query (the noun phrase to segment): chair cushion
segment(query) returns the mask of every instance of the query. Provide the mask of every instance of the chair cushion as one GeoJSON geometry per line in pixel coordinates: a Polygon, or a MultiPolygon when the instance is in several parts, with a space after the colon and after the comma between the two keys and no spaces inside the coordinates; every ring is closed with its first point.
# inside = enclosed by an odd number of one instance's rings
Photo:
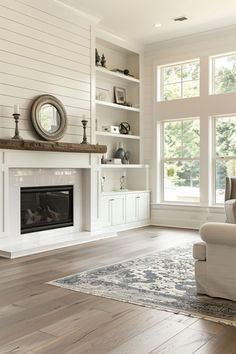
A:
{"type": "Polygon", "coordinates": [[[206,259],[206,243],[204,242],[198,241],[200,242],[196,242],[193,246],[193,255],[194,259],[202,261],[205,261],[206,259]]]}
{"type": "Polygon", "coordinates": [[[232,200],[227,200],[225,203],[225,211],[227,220],[225,221],[228,223],[236,223],[236,200],[234,199],[230,199],[232,200]]]}

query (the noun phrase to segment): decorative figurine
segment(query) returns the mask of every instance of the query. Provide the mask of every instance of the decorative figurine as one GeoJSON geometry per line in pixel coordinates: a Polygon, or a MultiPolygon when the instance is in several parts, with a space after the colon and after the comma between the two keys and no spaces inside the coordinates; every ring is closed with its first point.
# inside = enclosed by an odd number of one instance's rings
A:
{"type": "Polygon", "coordinates": [[[19,134],[19,130],[18,125],[20,114],[19,105],[14,105],[14,111],[13,115],[15,122],[15,134],[13,138],[12,136],[12,139],[19,140],[23,140],[21,136],[19,134]]]}
{"type": "Polygon", "coordinates": [[[83,126],[83,142],[82,140],[81,144],[88,144],[87,139],[86,130],[86,126],[88,122],[87,120],[83,119],[81,122],[83,126]]]}
{"type": "Polygon", "coordinates": [[[106,68],[106,59],[104,54],[102,54],[101,59],[101,66],[104,68],[106,68]]]}
{"type": "Polygon", "coordinates": [[[99,66],[100,65],[100,61],[101,59],[98,53],[97,48],[95,50],[95,62],[96,66],[99,66]]]}

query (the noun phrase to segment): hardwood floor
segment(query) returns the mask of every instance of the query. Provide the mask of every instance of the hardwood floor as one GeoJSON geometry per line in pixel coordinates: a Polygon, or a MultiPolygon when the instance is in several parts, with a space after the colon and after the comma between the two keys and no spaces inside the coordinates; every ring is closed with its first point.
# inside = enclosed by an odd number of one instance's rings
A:
{"type": "Polygon", "coordinates": [[[152,227],[148,227],[119,233],[119,237],[59,250],[13,260],[0,259],[0,353],[43,353],[58,354],[62,353],[91,354],[103,354],[107,353],[118,354],[144,354],[148,353],[183,354],[193,353],[202,354],[236,354],[236,328],[222,325],[207,321],[129,304],[59,288],[46,284],[48,281],[78,272],[121,261],[147,253],[171,247],[198,238],[197,232],[193,231],[152,227]]]}

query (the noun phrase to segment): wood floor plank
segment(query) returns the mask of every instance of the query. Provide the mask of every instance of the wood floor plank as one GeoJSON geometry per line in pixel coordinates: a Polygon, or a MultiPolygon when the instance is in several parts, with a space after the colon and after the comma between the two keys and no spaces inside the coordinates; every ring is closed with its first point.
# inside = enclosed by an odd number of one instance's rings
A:
{"type": "Polygon", "coordinates": [[[44,344],[52,341],[55,339],[51,335],[38,331],[25,336],[24,336],[1,347],[1,353],[8,354],[13,353],[17,353],[26,354],[33,353],[34,350],[36,350],[44,344]]]}
{"type": "Polygon", "coordinates": [[[234,327],[226,326],[224,330],[220,333],[221,334],[216,336],[210,341],[204,345],[195,352],[197,354],[235,354],[236,352],[236,328],[234,327]]]}
{"type": "Polygon", "coordinates": [[[173,354],[173,347],[176,353],[192,354],[193,353],[199,348],[203,345],[207,343],[214,336],[207,333],[202,332],[200,331],[196,331],[188,328],[183,331],[182,331],[149,353],[152,354],[173,354]]]}

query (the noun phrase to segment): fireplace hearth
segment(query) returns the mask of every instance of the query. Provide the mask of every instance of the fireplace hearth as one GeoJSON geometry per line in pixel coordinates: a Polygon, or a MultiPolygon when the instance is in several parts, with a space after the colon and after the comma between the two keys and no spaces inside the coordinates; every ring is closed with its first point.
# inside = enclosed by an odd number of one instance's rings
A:
{"type": "Polygon", "coordinates": [[[21,234],[23,234],[41,231],[59,228],[73,226],[73,185],[64,185],[62,186],[27,187],[21,188],[21,234]]]}

